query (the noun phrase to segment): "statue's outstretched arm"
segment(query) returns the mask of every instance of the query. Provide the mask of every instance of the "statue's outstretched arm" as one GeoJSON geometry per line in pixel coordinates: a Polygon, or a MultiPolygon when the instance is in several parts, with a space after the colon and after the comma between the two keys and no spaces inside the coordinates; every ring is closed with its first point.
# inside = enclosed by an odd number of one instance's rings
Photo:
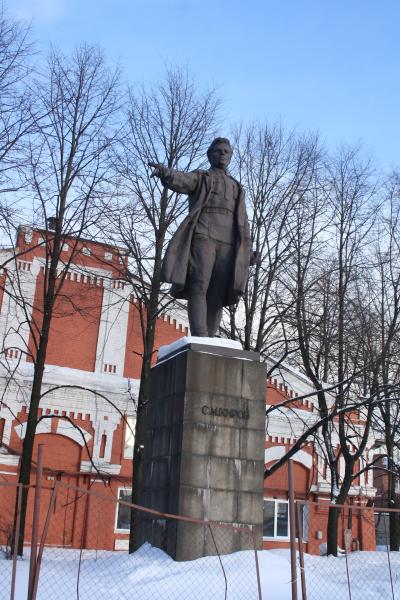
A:
{"type": "Polygon", "coordinates": [[[153,168],[151,175],[151,177],[156,177],[160,178],[163,184],[170,189],[178,193],[183,193],[189,195],[193,193],[198,184],[199,179],[199,175],[196,171],[187,173],[185,172],[174,170],[157,163],[149,162],[149,166],[153,168]]]}

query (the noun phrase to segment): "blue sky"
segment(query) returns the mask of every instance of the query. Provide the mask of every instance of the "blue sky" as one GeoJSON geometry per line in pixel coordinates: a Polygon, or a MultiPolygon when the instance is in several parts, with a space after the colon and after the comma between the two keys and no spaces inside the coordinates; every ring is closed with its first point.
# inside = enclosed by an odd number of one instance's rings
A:
{"type": "Polygon", "coordinates": [[[15,17],[33,19],[33,36],[44,49],[51,43],[66,51],[82,41],[99,44],[111,62],[120,64],[125,75],[133,84],[156,81],[162,74],[165,63],[186,66],[202,86],[217,85],[223,97],[227,121],[280,120],[289,128],[296,127],[301,130],[318,130],[329,147],[342,143],[355,143],[361,140],[366,150],[372,153],[385,170],[400,165],[400,1],[394,0],[95,0],[5,0],[5,4],[15,17]]]}

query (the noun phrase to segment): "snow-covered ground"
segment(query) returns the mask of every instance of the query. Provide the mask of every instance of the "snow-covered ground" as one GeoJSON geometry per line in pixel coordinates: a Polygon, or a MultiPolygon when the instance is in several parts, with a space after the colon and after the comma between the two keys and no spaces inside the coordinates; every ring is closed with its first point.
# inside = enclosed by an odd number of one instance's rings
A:
{"type": "MultiPolygon", "coordinates": [[[[177,563],[158,549],[145,545],[132,556],[124,553],[84,551],[79,571],[79,551],[45,548],[39,586],[38,600],[75,599],[84,600],[88,599],[189,600],[225,599],[225,580],[218,557],[209,557],[185,563],[177,563]]],[[[348,563],[352,600],[390,600],[392,596],[387,556],[385,552],[359,552],[349,555],[348,563]]],[[[345,557],[319,557],[306,555],[307,600],[344,600],[349,599],[345,557]]],[[[290,569],[290,558],[288,550],[259,551],[259,561],[263,600],[291,600],[290,569]]],[[[258,599],[254,557],[253,552],[240,552],[222,557],[228,587],[227,600],[258,599]]],[[[16,600],[26,600],[26,591],[29,562],[27,557],[18,562],[16,600]]],[[[12,562],[4,559],[0,561],[0,600],[8,599],[12,562]]],[[[390,553],[394,599],[400,600],[400,553],[390,553]]]]}

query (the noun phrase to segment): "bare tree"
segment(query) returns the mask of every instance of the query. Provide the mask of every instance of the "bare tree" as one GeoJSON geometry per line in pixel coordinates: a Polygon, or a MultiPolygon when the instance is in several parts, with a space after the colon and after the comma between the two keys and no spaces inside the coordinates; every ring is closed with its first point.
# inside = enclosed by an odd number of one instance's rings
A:
{"type": "MultiPolygon", "coordinates": [[[[361,367],[359,346],[351,344],[354,337],[354,313],[351,309],[354,283],[358,281],[364,269],[365,254],[363,250],[373,227],[376,207],[374,200],[375,187],[371,182],[372,168],[370,163],[359,158],[359,149],[341,149],[328,166],[330,189],[330,199],[333,210],[333,230],[335,237],[334,256],[337,263],[337,278],[335,299],[337,308],[337,324],[336,328],[337,343],[332,364],[335,371],[335,380],[339,383],[334,404],[339,411],[338,424],[338,432],[340,452],[343,457],[345,466],[338,489],[332,486],[332,500],[340,504],[344,503],[352,484],[356,464],[363,454],[368,441],[373,413],[373,404],[369,405],[363,419],[363,429],[359,429],[353,415],[347,416],[342,411],[351,396],[351,387],[343,383],[347,377],[354,377],[361,367]]],[[[330,509],[328,519],[328,554],[337,554],[339,510],[330,509]]],[[[337,461],[330,464],[332,479],[338,481],[337,461]]]]}
{"type": "MultiPolygon", "coordinates": [[[[398,467],[398,460],[400,445],[400,411],[397,399],[400,374],[400,364],[398,359],[400,348],[400,187],[399,173],[393,172],[385,187],[386,197],[380,216],[375,247],[371,254],[373,268],[366,279],[363,294],[369,298],[370,321],[364,331],[365,338],[368,342],[368,354],[375,359],[366,384],[366,390],[371,390],[380,396],[379,412],[375,416],[374,426],[384,441],[387,463],[386,477],[388,485],[387,498],[390,508],[400,507],[400,500],[396,492],[396,482],[399,478],[398,467]]],[[[398,514],[390,513],[389,519],[390,541],[391,550],[398,550],[400,546],[400,524],[398,514]]]]}
{"type": "Polygon", "coordinates": [[[237,174],[245,188],[249,214],[251,237],[259,259],[251,270],[244,296],[244,312],[240,304],[230,310],[229,332],[231,337],[239,337],[246,349],[253,349],[265,356],[279,353],[281,359],[293,350],[291,340],[286,338],[285,315],[293,299],[286,293],[285,270],[293,256],[292,231],[300,206],[307,212],[307,205],[313,201],[318,184],[317,177],[321,150],[316,136],[302,136],[294,132],[285,132],[281,125],[253,126],[244,129],[239,127],[235,136],[235,163],[237,174]]]}
{"type": "MultiPolygon", "coordinates": [[[[333,503],[343,504],[354,480],[356,467],[365,450],[369,438],[373,411],[373,403],[369,404],[363,417],[363,423],[350,411],[344,410],[349,403],[354,404],[355,397],[362,391],[360,387],[360,374],[366,366],[361,360],[363,339],[357,333],[361,324],[357,322],[357,284],[366,265],[364,249],[374,222],[373,200],[374,188],[371,182],[371,165],[362,160],[357,149],[342,149],[327,162],[326,171],[324,201],[329,211],[329,221],[321,236],[316,229],[317,211],[305,245],[304,238],[306,228],[304,208],[300,212],[294,242],[296,253],[292,269],[293,281],[292,293],[295,300],[295,308],[292,314],[293,325],[296,329],[299,347],[299,363],[317,391],[318,409],[322,420],[321,434],[331,477],[331,499],[333,503]],[[326,380],[336,384],[334,400],[326,392],[326,380]],[[339,472],[339,457],[344,458],[344,473],[339,472]],[[327,417],[333,413],[338,415],[334,420],[327,417]]],[[[330,509],[328,520],[328,554],[337,554],[338,510],[330,509]]]]}
{"type": "MultiPolygon", "coordinates": [[[[109,71],[100,52],[95,48],[82,46],[69,58],[55,51],[50,54],[45,72],[33,83],[36,99],[36,118],[26,146],[26,160],[24,188],[33,206],[32,222],[43,224],[41,241],[39,243],[42,263],[41,288],[35,306],[37,310],[32,312],[32,306],[24,297],[22,280],[16,264],[6,290],[18,303],[24,321],[29,330],[30,343],[22,350],[34,364],[34,373],[29,402],[27,425],[23,445],[18,483],[28,487],[30,480],[33,447],[51,324],[63,293],[63,286],[70,268],[82,250],[82,238],[95,233],[101,209],[108,194],[108,164],[106,158],[114,139],[113,118],[118,109],[118,73],[109,71]],[[62,253],[67,240],[69,252],[62,253]]],[[[19,551],[22,555],[27,501],[27,487],[23,487],[19,551]]],[[[14,250],[11,259],[16,263],[18,258],[14,250]]]]}
{"type": "MultiPolygon", "coordinates": [[[[129,279],[139,312],[143,346],[140,388],[138,401],[134,451],[133,502],[137,502],[141,476],[141,450],[143,446],[145,408],[149,398],[150,371],[154,350],[155,332],[157,319],[171,301],[160,281],[162,258],[166,243],[180,218],[187,209],[184,197],[171,192],[150,175],[149,162],[163,163],[170,168],[188,170],[201,166],[215,128],[219,102],[213,90],[201,93],[186,71],[176,69],[167,71],[164,80],[156,86],[135,93],[131,90],[126,126],[114,163],[119,181],[120,197],[111,213],[113,224],[113,237],[128,249],[130,268],[129,279]]],[[[134,549],[134,540],[131,534],[130,550],[134,549]]]]}
{"type": "Polygon", "coordinates": [[[21,187],[21,181],[20,176],[24,161],[23,147],[24,143],[33,123],[32,114],[33,110],[29,82],[30,67],[29,60],[33,53],[33,45],[30,40],[30,32],[28,27],[8,15],[4,5],[0,5],[0,12],[0,232],[2,237],[7,237],[7,232],[13,220],[18,220],[19,213],[15,204],[15,194],[21,187]]]}
{"type": "Polygon", "coordinates": [[[29,38],[29,29],[21,23],[9,17],[3,5],[1,5],[0,10],[0,193],[13,192],[19,188],[18,175],[22,159],[21,144],[32,126],[32,108],[31,97],[27,85],[27,78],[30,66],[28,60],[32,53],[33,48],[29,38]]]}

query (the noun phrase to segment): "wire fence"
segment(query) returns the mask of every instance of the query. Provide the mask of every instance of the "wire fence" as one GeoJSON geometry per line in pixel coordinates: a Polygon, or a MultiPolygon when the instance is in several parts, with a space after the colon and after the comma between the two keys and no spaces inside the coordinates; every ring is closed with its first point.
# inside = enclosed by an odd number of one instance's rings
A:
{"type": "MultiPolygon", "coordinates": [[[[29,510],[26,526],[24,557],[17,559],[17,548],[13,534],[14,521],[18,529],[18,509],[21,497],[21,485],[0,482],[0,600],[69,599],[139,599],[184,600],[222,599],[235,600],[260,599],[262,588],[264,600],[277,600],[271,581],[275,576],[268,568],[267,553],[258,553],[252,528],[197,520],[157,513],[107,494],[55,482],[40,487],[40,501],[36,502],[38,488],[31,486],[28,493],[29,510]],[[127,529],[131,517],[144,523],[144,538],[150,539],[152,543],[137,539],[137,550],[129,554],[127,550],[127,529]],[[115,526],[110,528],[109,524],[116,514],[115,526]],[[179,560],[179,552],[186,559],[179,560]]],[[[339,507],[337,556],[327,555],[327,526],[330,504],[320,501],[295,503],[294,569],[291,576],[295,586],[287,586],[285,594],[278,596],[280,600],[400,600],[400,551],[390,549],[396,547],[394,533],[400,521],[400,511],[353,505],[339,507]]]]}
{"type": "Polygon", "coordinates": [[[11,560],[13,555],[13,549],[12,542],[13,534],[14,512],[16,504],[17,493],[18,487],[13,484],[0,484],[0,492],[2,496],[2,509],[0,513],[0,558],[5,559],[1,561],[2,566],[1,573],[0,600],[9,600],[12,586],[13,572],[13,567],[16,563],[11,560]]]}
{"type": "Polygon", "coordinates": [[[391,550],[390,522],[400,518],[400,510],[382,509],[372,507],[348,505],[338,508],[327,503],[299,503],[303,508],[303,528],[301,540],[297,539],[297,559],[298,597],[304,600],[375,600],[400,600],[400,551],[391,550]],[[328,553],[326,532],[329,510],[338,510],[338,533],[337,556],[328,553]]]}
{"type": "MultiPolygon", "coordinates": [[[[40,503],[37,509],[37,549],[25,548],[23,560],[0,560],[0,599],[27,600],[72,599],[152,599],[156,597],[161,600],[198,599],[222,599],[243,600],[261,598],[257,553],[251,527],[228,525],[166,515],[138,507],[109,495],[56,482],[52,487],[44,486],[40,489],[40,503]],[[115,544],[127,550],[127,534],[120,533],[120,545],[115,540],[116,531],[104,526],[112,514],[123,514],[124,510],[134,518],[145,520],[148,527],[157,532],[157,538],[152,538],[153,546],[144,541],[133,553],[114,551],[115,544]],[[165,551],[174,539],[173,530],[177,540],[185,540],[184,555],[197,560],[174,560],[165,551]],[[234,544],[247,550],[231,552],[234,544]],[[15,589],[13,590],[13,565],[15,570],[15,589]],[[121,510],[115,511],[118,503],[121,510]],[[177,535],[183,526],[182,535],[177,535]]],[[[1,517],[7,534],[0,537],[4,557],[13,558],[12,533],[17,486],[8,485],[7,492],[10,496],[7,505],[11,509],[1,517]]],[[[35,518],[32,517],[32,531],[27,530],[27,542],[32,541],[35,518]]],[[[169,548],[171,554],[182,552],[182,548],[169,548]]],[[[32,486],[29,493],[36,493],[32,486]]],[[[0,487],[0,494],[6,488],[0,487]]]]}

